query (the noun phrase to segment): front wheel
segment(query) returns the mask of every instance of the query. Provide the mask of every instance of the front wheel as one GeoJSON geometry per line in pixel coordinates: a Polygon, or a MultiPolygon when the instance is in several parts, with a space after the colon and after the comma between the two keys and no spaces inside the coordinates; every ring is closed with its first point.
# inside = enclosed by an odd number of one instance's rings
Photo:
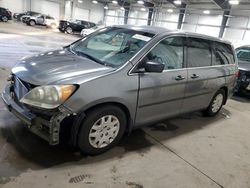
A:
{"type": "Polygon", "coordinates": [[[79,134],[78,141],[78,145],[81,151],[88,154],[92,155],[96,155],[104,152],[108,150],[117,144],[120,140],[124,134],[127,121],[126,116],[122,109],[116,106],[109,105],[107,106],[99,107],[89,112],[86,117],[81,127],[79,134]]]}
{"type": "Polygon", "coordinates": [[[33,26],[37,23],[33,20],[30,20],[29,23],[30,26],[33,26]]]}
{"type": "Polygon", "coordinates": [[[3,22],[8,22],[8,17],[7,16],[3,16],[2,19],[3,22]]]}
{"type": "Polygon", "coordinates": [[[217,91],[212,99],[212,101],[210,103],[209,107],[204,111],[204,115],[209,116],[211,117],[216,115],[221,109],[224,103],[225,99],[225,90],[221,89],[217,91]]]}
{"type": "Polygon", "coordinates": [[[71,27],[67,27],[65,30],[67,34],[72,34],[73,33],[73,29],[71,27]]]}

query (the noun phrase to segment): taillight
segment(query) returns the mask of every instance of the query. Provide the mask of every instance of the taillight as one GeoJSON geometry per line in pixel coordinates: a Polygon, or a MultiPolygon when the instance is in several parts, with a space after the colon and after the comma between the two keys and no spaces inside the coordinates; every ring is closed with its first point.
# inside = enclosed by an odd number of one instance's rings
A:
{"type": "Polygon", "coordinates": [[[235,77],[238,78],[240,77],[240,71],[238,69],[235,73],[235,77]]]}

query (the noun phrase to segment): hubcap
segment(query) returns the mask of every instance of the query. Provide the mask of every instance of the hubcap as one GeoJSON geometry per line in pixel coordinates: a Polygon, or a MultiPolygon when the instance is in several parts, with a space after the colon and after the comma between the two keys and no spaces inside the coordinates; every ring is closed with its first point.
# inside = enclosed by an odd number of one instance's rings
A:
{"type": "Polygon", "coordinates": [[[69,26],[66,31],[67,33],[71,34],[72,32],[72,30],[69,26]]]}
{"type": "Polygon", "coordinates": [[[117,136],[119,132],[120,127],[120,123],[118,119],[118,118],[113,115],[106,115],[97,120],[92,127],[89,133],[89,143],[95,148],[102,148],[107,146],[113,142],[117,136]]]}
{"type": "Polygon", "coordinates": [[[223,95],[222,94],[218,94],[215,98],[212,105],[212,112],[217,113],[215,112],[219,112],[217,111],[221,108],[223,101],[223,95]]]}
{"type": "Polygon", "coordinates": [[[8,18],[4,16],[2,19],[5,23],[6,22],[8,21],[8,18]]]}
{"type": "Polygon", "coordinates": [[[31,26],[34,26],[35,24],[34,20],[33,22],[32,20],[30,23],[31,26]]]}

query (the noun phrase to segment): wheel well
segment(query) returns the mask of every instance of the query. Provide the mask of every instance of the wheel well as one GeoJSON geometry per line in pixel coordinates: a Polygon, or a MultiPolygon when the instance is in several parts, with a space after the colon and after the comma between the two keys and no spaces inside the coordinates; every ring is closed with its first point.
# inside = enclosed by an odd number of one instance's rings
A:
{"type": "Polygon", "coordinates": [[[96,108],[106,105],[112,105],[116,106],[120,108],[124,111],[125,114],[127,119],[127,123],[125,131],[129,132],[130,131],[132,126],[131,122],[131,118],[130,113],[127,107],[124,105],[120,103],[114,102],[108,102],[104,103],[98,104],[87,109],[81,112],[77,117],[71,116],[65,118],[61,123],[62,132],[69,134],[70,135],[66,135],[66,140],[65,138],[65,134],[62,133],[63,136],[61,136],[60,141],[62,137],[63,139],[64,137],[63,141],[68,141],[71,145],[76,146],[77,144],[78,139],[78,135],[82,122],[84,119],[87,113],[96,108]],[[70,125],[72,126],[67,126],[70,125]]]}
{"type": "Polygon", "coordinates": [[[225,105],[228,98],[228,88],[226,86],[222,86],[224,87],[219,88],[225,91],[225,98],[223,102],[224,106],[225,105]]]}
{"type": "Polygon", "coordinates": [[[96,108],[103,106],[109,105],[113,105],[118,107],[122,109],[124,112],[126,116],[127,121],[126,130],[127,131],[128,131],[130,127],[130,123],[131,117],[130,113],[127,107],[123,104],[116,102],[107,102],[105,103],[98,104],[96,105],[91,107],[86,110],[85,111],[86,114],[90,111],[96,108]]]}
{"type": "Polygon", "coordinates": [[[29,22],[34,21],[35,23],[37,22],[33,19],[32,19],[30,20],[29,21],[29,22]]]}

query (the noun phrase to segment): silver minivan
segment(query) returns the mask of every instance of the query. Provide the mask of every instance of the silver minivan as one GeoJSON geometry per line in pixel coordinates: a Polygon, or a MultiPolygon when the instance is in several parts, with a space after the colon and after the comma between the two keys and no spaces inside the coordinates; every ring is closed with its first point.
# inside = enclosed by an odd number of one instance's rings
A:
{"type": "Polygon", "coordinates": [[[188,112],[197,111],[203,111],[205,115],[210,116],[216,115],[232,94],[236,82],[237,72],[237,63],[234,50],[230,43],[213,37],[177,31],[170,31],[161,27],[137,26],[114,26],[104,28],[59,50],[51,51],[22,59],[12,70],[8,83],[2,95],[3,100],[10,111],[23,121],[32,132],[46,140],[52,145],[58,144],[61,139],[68,138],[69,143],[79,147],[81,151],[92,155],[101,153],[111,148],[120,140],[124,133],[143,125],[147,125],[188,112]]]}

